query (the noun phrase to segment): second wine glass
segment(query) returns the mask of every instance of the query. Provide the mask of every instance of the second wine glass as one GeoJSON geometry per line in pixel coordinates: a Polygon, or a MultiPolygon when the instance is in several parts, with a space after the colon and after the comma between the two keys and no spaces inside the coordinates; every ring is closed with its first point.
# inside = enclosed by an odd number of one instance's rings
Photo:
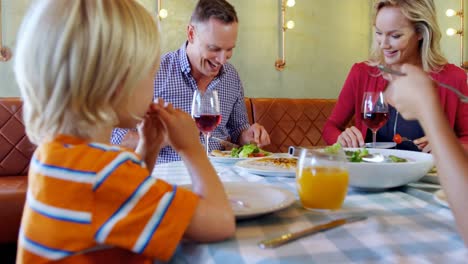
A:
{"type": "Polygon", "coordinates": [[[374,149],[376,146],[376,136],[377,132],[387,121],[389,117],[389,110],[387,102],[385,100],[383,91],[375,91],[373,92],[365,92],[363,97],[362,106],[362,116],[364,124],[372,131],[373,147],[374,149]]]}
{"type": "Polygon", "coordinates": [[[218,126],[221,121],[221,117],[219,100],[217,90],[208,90],[204,91],[196,90],[193,96],[191,114],[194,119],[199,130],[204,134],[205,138],[206,153],[209,154],[209,138],[213,130],[218,126]]]}

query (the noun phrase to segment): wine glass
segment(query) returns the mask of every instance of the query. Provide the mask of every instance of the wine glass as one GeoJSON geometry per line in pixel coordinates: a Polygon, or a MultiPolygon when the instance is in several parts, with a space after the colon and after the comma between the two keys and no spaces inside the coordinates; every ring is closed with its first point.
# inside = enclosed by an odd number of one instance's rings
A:
{"type": "Polygon", "coordinates": [[[221,120],[220,106],[219,102],[218,93],[216,90],[208,90],[204,91],[196,90],[193,95],[192,106],[191,114],[194,119],[199,130],[204,134],[205,138],[206,153],[209,154],[209,138],[212,132],[219,124],[221,120]]]}
{"type": "Polygon", "coordinates": [[[374,149],[376,146],[376,136],[377,132],[387,121],[389,117],[389,108],[387,103],[384,98],[383,91],[375,91],[373,92],[365,92],[363,96],[362,107],[362,111],[363,121],[366,126],[372,131],[373,141],[372,145],[374,149]]]}
{"type": "Polygon", "coordinates": [[[344,151],[341,150],[336,153],[331,153],[321,152],[317,150],[302,148],[301,150],[296,172],[296,182],[298,194],[302,205],[305,209],[325,212],[331,210],[336,210],[340,209],[345,199],[347,192],[349,179],[347,165],[347,160],[344,151]]]}

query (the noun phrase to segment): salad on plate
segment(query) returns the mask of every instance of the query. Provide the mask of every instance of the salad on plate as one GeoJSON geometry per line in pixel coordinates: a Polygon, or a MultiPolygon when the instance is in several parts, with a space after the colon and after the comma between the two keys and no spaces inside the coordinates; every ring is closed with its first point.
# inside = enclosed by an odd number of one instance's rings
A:
{"type": "MultiPolygon", "coordinates": [[[[333,154],[337,154],[338,152],[343,150],[349,162],[364,162],[363,158],[364,158],[370,155],[369,150],[366,148],[359,149],[357,150],[344,150],[339,142],[325,148],[324,151],[327,153],[333,154]]],[[[388,155],[387,158],[388,158],[388,162],[398,163],[403,162],[408,162],[408,160],[394,155],[388,155]]]]}

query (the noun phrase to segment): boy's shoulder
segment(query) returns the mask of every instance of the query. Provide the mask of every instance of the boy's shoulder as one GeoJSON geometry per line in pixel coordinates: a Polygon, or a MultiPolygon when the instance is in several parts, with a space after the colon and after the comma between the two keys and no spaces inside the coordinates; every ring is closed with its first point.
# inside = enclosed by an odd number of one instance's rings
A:
{"type": "Polygon", "coordinates": [[[97,171],[102,169],[111,163],[116,164],[121,164],[127,161],[143,166],[144,162],[137,154],[130,150],[116,145],[106,144],[94,142],[72,142],[65,140],[55,140],[53,141],[39,146],[37,158],[42,162],[62,167],[63,166],[69,166],[66,164],[73,164],[71,167],[75,169],[83,169],[97,171]]]}

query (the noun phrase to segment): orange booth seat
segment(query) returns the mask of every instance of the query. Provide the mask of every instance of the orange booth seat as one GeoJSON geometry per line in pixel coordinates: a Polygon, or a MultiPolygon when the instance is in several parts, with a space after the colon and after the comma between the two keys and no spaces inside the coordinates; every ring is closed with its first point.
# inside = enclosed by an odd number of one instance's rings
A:
{"type": "MultiPolygon", "coordinates": [[[[27,185],[27,172],[32,154],[35,149],[34,145],[30,143],[25,134],[25,130],[22,119],[22,101],[18,98],[0,98],[0,232],[0,243],[14,243],[17,239],[22,211],[24,205],[27,185]]],[[[265,127],[271,137],[271,145],[265,147],[266,150],[274,152],[287,152],[289,145],[300,146],[316,146],[325,145],[321,135],[321,130],[336,103],[335,99],[299,99],[277,98],[244,98],[250,123],[257,122],[265,127]]]]}

